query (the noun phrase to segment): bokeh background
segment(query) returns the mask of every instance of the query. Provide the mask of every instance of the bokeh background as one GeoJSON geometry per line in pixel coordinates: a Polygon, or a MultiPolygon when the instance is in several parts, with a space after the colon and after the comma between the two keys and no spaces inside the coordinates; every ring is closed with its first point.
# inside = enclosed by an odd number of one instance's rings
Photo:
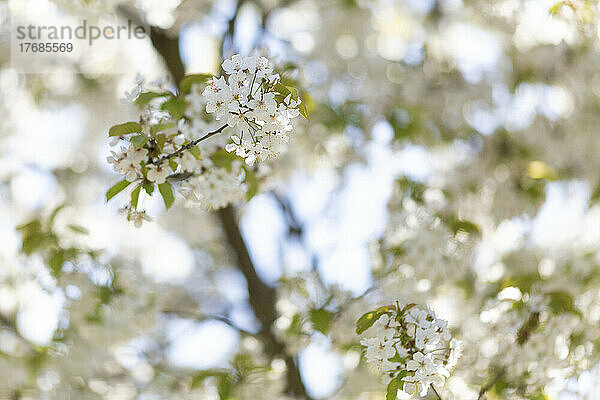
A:
{"type": "Polygon", "coordinates": [[[600,290],[597,272],[600,264],[599,149],[600,75],[596,2],[528,0],[479,1],[475,0],[128,0],[5,0],[0,3],[0,109],[0,399],[162,399],[276,399],[295,398],[383,399],[385,389],[362,362],[352,322],[370,307],[397,300],[429,303],[466,341],[465,357],[443,398],[474,399],[511,336],[502,326],[510,319],[490,301],[525,301],[536,292],[565,291],[581,316],[567,331],[540,331],[539,349],[515,357],[527,361],[528,375],[520,389],[497,390],[491,398],[600,399],[595,346],[600,336],[600,290]],[[109,150],[107,131],[110,125],[137,118],[135,107],[120,100],[139,72],[149,80],[167,77],[173,72],[157,47],[162,43],[177,49],[187,73],[218,73],[223,56],[258,51],[281,65],[295,64],[294,76],[306,91],[311,122],[298,121],[288,153],[268,164],[259,195],[246,204],[236,204],[219,213],[186,206],[181,200],[167,212],[159,197],[143,199],[152,221],[137,229],[118,213],[127,193],[107,204],[103,193],[119,178],[106,161],[109,150]],[[70,61],[48,69],[45,74],[25,74],[10,64],[9,19],[39,23],[50,13],[76,19],[125,21],[132,16],[152,27],[152,39],[93,45],[70,61]],[[264,326],[250,298],[263,284],[271,298],[272,326],[264,326]],[[232,242],[226,224],[241,232],[258,280],[252,283],[239,267],[245,246],[232,242]],[[302,382],[289,383],[295,366],[302,382]],[[220,377],[235,370],[233,383],[220,377]],[[222,385],[230,385],[232,392],[224,395],[222,385]]]}

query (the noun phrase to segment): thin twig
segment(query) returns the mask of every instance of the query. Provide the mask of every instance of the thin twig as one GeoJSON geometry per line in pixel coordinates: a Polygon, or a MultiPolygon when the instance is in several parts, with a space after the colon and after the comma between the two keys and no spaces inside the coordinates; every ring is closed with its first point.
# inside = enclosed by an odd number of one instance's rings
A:
{"type": "Polygon", "coordinates": [[[433,385],[432,383],[430,386],[435,394],[437,396],[438,400],[442,400],[441,396],[439,394],[433,385]]]}
{"type": "Polygon", "coordinates": [[[228,125],[226,124],[217,129],[199,138],[194,140],[183,146],[174,152],[163,156],[156,160],[147,164],[159,164],[166,160],[170,159],[179,155],[185,151],[190,149],[199,143],[213,136],[222,132],[228,125]]]}

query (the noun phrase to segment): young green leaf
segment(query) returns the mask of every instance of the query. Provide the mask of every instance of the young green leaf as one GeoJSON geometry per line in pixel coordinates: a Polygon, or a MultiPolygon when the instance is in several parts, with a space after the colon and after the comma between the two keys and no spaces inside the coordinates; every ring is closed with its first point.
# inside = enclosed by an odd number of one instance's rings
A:
{"type": "Polygon", "coordinates": [[[161,104],[161,109],[169,112],[172,116],[176,120],[180,119],[184,115],[187,105],[186,101],[182,98],[178,97],[173,97],[161,104]]]}
{"type": "Polygon", "coordinates": [[[134,210],[138,209],[137,208],[139,197],[142,185],[138,185],[131,193],[131,208],[134,210]]]}
{"type": "Polygon", "coordinates": [[[149,139],[146,135],[140,134],[142,135],[137,135],[131,138],[130,142],[131,142],[136,150],[139,149],[147,143],[149,139]]]}
{"type": "Polygon", "coordinates": [[[306,106],[304,102],[301,102],[298,108],[300,115],[301,115],[308,121],[309,121],[308,112],[306,106]]]}
{"type": "Polygon", "coordinates": [[[142,132],[142,127],[139,123],[135,122],[128,122],[113,126],[109,130],[109,136],[118,136],[142,132]]]}
{"type": "Polygon", "coordinates": [[[158,134],[156,137],[156,142],[159,149],[162,153],[164,145],[167,141],[167,138],[165,134],[158,134]]]}
{"type": "Polygon", "coordinates": [[[54,223],[54,221],[57,215],[65,206],[65,204],[62,204],[55,208],[50,215],[47,222],[48,226],[52,227],[54,223]]]}
{"type": "Polygon", "coordinates": [[[197,145],[192,147],[189,150],[192,155],[198,160],[202,160],[201,153],[199,148],[197,145]]]}
{"type": "Polygon", "coordinates": [[[148,92],[143,92],[139,95],[135,101],[135,104],[140,107],[144,107],[145,106],[152,100],[159,97],[163,97],[171,95],[171,93],[169,92],[154,92],[150,91],[148,92]]]}
{"type": "Polygon", "coordinates": [[[245,174],[245,178],[244,182],[246,183],[247,189],[246,196],[248,202],[250,200],[257,194],[259,186],[257,177],[253,170],[244,165],[245,174]]]}
{"type": "Polygon", "coordinates": [[[169,209],[173,203],[175,199],[174,196],[172,189],[169,183],[163,183],[158,185],[159,191],[164,201],[166,208],[169,209]]]}
{"type": "Polygon", "coordinates": [[[153,125],[152,126],[152,131],[155,133],[157,133],[167,129],[174,128],[175,126],[175,124],[171,122],[166,122],[168,123],[160,123],[153,125]]]}
{"type": "Polygon", "coordinates": [[[554,314],[558,314],[566,312],[569,312],[577,315],[581,315],[581,313],[575,306],[573,297],[568,293],[564,291],[554,291],[547,294],[550,298],[550,301],[548,305],[554,314]]]}
{"type": "Polygon", "coordinates": [[[180,93],[186,94],[190,92],[193,85],[196,84],[205,84],[209,82],[213,78],[213,74],[204,73],[199,74],[192,74],[185,76],[182,80],[180,84],[180,93]]]}
{"type": "Polygon", "coordinates": [[[211,156],[211,160],[215,165],[215,166],[227,169],[228,172],[231,172],[232,165],[233,161],[241,159],[236,155],[225,150],[219,149],[211,156]]]}
{"type": "Polygon", "coordinates": [[[83,234],[88,234],[89,232],[86,228],[79,225],[74,224],[70,224],[66,226],[71,230],[76,233],[83,234]]]}
{"type": "Polygon", "coordinates": [[[381,311],[376,310],[365,313],[358,320],[356,324],[356,333],[361,334],[372,326],[383,314],[385,313],[381,311]]]}
{"type": "Polygon", "coordinates": [[[329,331],[333,318],[333,313],[324,309],[315,309],[310,311],[310,319],[313,326],[316,330],[326,335],[329,331]]]}
{"type": "Polygon", "coordinates": [[[65,252],[61,249],[57,249],[52,255],[49,260],[48,265],[49,266],[53,276],[58,277],[59,276],[61,271],[62,271],[62,267],[65,261],[65,252]]]}
{"type": "Polygon", "coordinates": [[[273,88],[276,92],[280,93],[280,94],[283,98],[287,97],[287,95],[291,93],[290,88],[280,83],[277,83],[273,88]]]}
{"type": "Polygon", "coordinates": [[[154,190],[154,184],[150,183],[151,184],[145,184],[143,187],[147,194],[151,196],[154,190]]]}
{"type": "Polygon", "coordinates": [[[400,384],[397,378],[393,378],[390,382],[387,387],[386,394],[386,400],[396,400],[399,387],[400,384]]]}
{"type": "Polygon", "coordinates": [[[126,181],[128,180],[123,180],[114,185],[110,188],[108,190],[106,193],[106,200],[107,202],[116,195],[126,188],[132,182],[126,181]]]}
{"type": "Polygon", "coordinates": [[[560,1],[556,3],[549,9],[549,14],[552,15],[558,13],[562,7],[565,3],[565,1],[560,1]]]}

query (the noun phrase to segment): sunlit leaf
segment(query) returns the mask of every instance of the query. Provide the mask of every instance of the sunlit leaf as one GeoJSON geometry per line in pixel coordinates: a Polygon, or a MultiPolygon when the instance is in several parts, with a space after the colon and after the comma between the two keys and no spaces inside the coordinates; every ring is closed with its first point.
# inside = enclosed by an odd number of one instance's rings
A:
{"type": "Polygon", "coordinates": [[[310,311],[310,320],[314,328],[318,331],[326,335],[329,331],[333,318],[333,313],[329,311],[322,309],[315,309],[310,311]]]}
{"type": "Polygon", "coordinates": [[[157,92],[149,91],[147,92],[143,92],[139,95],[135,101],[136,105],[141,107],[145,106],[149,103],[155,98],[164,97],[172,95],[170,92],[157,92]]]}
{"type": "Polygon", "coordinates": [[[149,138],[145,135],[141,134],[142,135],[137,135],[131,138],[130,142],[131,142],[136,150],[141,148],[142,147],[148,142],[149,138]]]}
{"type": "Polygon", "coordinates": [[[128,187],[131,182],[127,181],[128,180],[123,180],[112,186],[106,193],[106,201],[108,201],[127,187],[128,187]]]}
{"type": "Polygon", "coordinates": [[[257,193],[259,188],[258,180],[255,173],[250,167],[244,166],[245,174],[245,178],[244,182],[246,183],[247,189],[246,195],[247,201],[251,200],[257,193]]]}
{"type": "Polygon", "coordinates": [[[180,119],[184,115],[187,105],[186,101],[182,98],[178,97],[173,97],[161,104],[161,109],[169,112],[175,120],[180,119]]]}
{"type": "Polygon", "coordinates": [[[118,136],[125,135],[142,132],[142,127],[139,123],[135,122],[128,122],[113,126],[109,130],[109,136],[118,136]]]}
{"type": "Polygon", "coordinates": [[[206,73],[202,73],[200,74],[193,74],[187,75],[181,80],[180,85],[180,92],[184,94],[189,93],[191,89],[194,84],[204,84],[209,83],[212,79],[214,75],[206,73]]]}
{"type": "Polygon", "coordinates": [[[163,183],[158,185],[158,188],[161,195],[163,199],[165,205],[168,210],[174,202],[175,198],[170,184],[168,183],[163,183]]]}
{"type": "Polygon", "coordinates": [[[371,311],[364,314],[357,320],[356,327],[356,333],[361,334],[372,326],[384,313],[379,311],[371,311]]]}
{"type": "Polygon", "coordinates": [[[134,210],[138,209],[137,208],[139,197],[142,185],[138,185],[131,193],[131,208],[134,210]]]}

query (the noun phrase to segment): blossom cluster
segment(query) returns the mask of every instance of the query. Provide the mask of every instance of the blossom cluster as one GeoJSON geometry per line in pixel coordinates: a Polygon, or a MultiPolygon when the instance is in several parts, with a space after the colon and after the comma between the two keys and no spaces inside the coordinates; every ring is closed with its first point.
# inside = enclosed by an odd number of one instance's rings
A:
{"type": "Polygon", "coordinates": [[[278,154],[281,145],[289,141],[289,134],[292,129],[291,120],[301,114],[306,117],[306,110],[295,88],[283,84],[282,79],[266,57],[235,55],[221,64],[225,75],[217,78],[209,74],[188,75],[181,82],[177,91],[170,90],[166,81],[152,82],[150,90],[144,86],[145,80],[138,76],[134,88],[125,93],[124,101],[142,107],[139,121],[120,124],[112,127],[108,135],[114,138],[110,146],[118,146],[106,160],[125,178],[107,191],[107,201],[132,183],[131,202],[121,210],[137,227],[150,218],[143,210],[138,209],[138,198],[142,192],[152,196],[157,186],[167,208],[174,202],[173,188],[182,194],[187,204],[198,205],[206,209],[222,208],[230,203],[253,196],[257,191],[258,180],[255,175],[254,165],[278,154]]]}
{"type": "Polygon", "coordinates": [[[281,84],[281,78],[274,70],[269,60],[264,57],[234,55],[233,57],[224,61],[222,65],[227,77],[214,78],[212,83],[206,87],[202,93],[206,100],[206,112],[214,115],[216,120],[225,120],[228,126],[236,129],[238,133],[231,137],[231,143],[227,144],[226,149],[245,159],[246,164],[251,166],[258,162],[277,156],[277,147],[290,141],[288,134],[292,129],[291,120],[300,115],[301,100],[298,96],[294,96],[290,89],[281,84]]]}
{"type": "Polygon", "coordinates": [[[441,387],[460,357],[462,350],[461,342],[452,337],[445,320],[437,318],[433,310],[426,306],[409,304],[401,308],[399,305],[382,307],[362,316],[357,323],[357,332],[361,333],[368,329],[371,336],[362,339],[361,343],[365,348],[365,356],[368,364],[376,369],[390,385],[407,395],[418,394],[425,397],[431,385],[441,387]]]}

